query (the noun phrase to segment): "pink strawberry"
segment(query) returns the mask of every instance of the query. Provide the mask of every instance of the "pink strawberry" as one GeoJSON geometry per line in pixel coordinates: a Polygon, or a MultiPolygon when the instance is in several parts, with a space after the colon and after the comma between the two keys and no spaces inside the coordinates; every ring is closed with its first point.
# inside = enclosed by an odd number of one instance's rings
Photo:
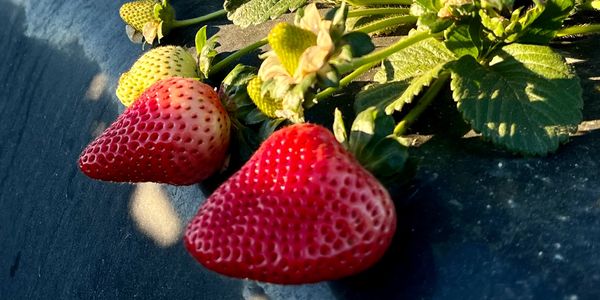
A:
{"type": "Polygon", "coordinates": [[[369,267],[381,257],[390,243],[395,230],[396,218],[394,206],[386,189],[347,152],[327,129],[313,124],[297,124],[279,130],[264,142],[247,163],[208,198],[189,225],[184,238],[187,249],[205,267],[229,276],[285,284],[307,283],[340,278],[359,272],[369,267]]]}
{"type": "Polygon", "coordinates": [[[101,180],[125,182],[142,182],[149,181],[181,185],[187,185],[201,181],[220,169],[225,159],[230,137],[230,120],[215,91],[209,86],[193,79],[176,77],[158,81],[142,94],[118,119],[84,150],[79,160],[80,169],[90,177],[101,180]]]}

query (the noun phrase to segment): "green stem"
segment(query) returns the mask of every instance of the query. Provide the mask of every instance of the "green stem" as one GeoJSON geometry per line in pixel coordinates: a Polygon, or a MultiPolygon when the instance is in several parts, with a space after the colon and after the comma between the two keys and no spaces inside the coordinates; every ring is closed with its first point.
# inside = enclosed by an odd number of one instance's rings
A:
{"type": "Polygon", "coordinates": [[[576,25],[560,29],[557,33],[557,37],[561,37],[573,35],[583,35],[596,34],[600,33],[600,24],[584,24],[582,25],[576,25]]]}
{"type": "Polygon", "coordinates": [[[446,82],[449,77],[449,73],[442,73],[439,78],[434,81],[429,88],[425,94],[420,98],[418,103],[415,106],[397,125],[394,130],[394,135],[399,136],[404,135],[407,130],[418,118],[426,109],[430,105],[446,82]]]}
{"type": "Polygon", "coordinates": [[[360,67],[367,64],[379,62],[391,55],[401,50],[427,38],[432,37],[436,37],[441,34],[432,34],[427,31],[422,31],[401,39],[395,43],[383,49],[376,51],[364,56],[355,59],[345,64],[338,66],[338,72],[341,74],[347,73],[360,67]]]}
{"type": "Polygon", "coordinates": [[[363,26],[356,29],[355,31],[366,33],[371,33],[376,31],[385,29],[389,27],[416,23],[418,17],[409,15],[404,16],[399,16],[383,19],[363,26]]]}
{"type": "Polygon", "coordinates": [[[315,96],[315,100],[319,101],[324,99],[328,97],[332,94],[339,89],[344,87],[351,83],[355,79],[366,72],[379,63],[379,61],[368,64],[366,64],[358,68],[353,72],[347,75],[341,79],[337,87],[330,87],[320,92],[315,96]]]}
{"type": "Polygon", "coordinates": [[[172,25],[173,28],[185,27],[191,25],[207,21],[223,16],[224,16],[228,13],[223,9],[195,18],[183,20],[175,20],[172,25]]]}
{"type": "Polygon", "coordinates": [[[375,22],[366,25],[355,30],[361,32],[365,33],[369,33],[384,29],[393,26],[408,24],[412,24],[417,21],[418,17],[409,15],[407,16],[399,16],[388,18],[375,22]]]}
{"type": "Polygon", "coordinates": [[[427,32],[421,32],[405,38],[388,47],[359,58],[355,59],[347,64],[338,66],[338,71],[340,75],[348,72],[353,69],[354,71],[341,79],[339,85],[336,87],[330,87],[320,92],[315,96],[315,100],[319,101],[326,98],[332,94],[337,90],[348,85],[353,80],[369,70],[373,67],[392,54],[418,42],[429,37],[436,37],[441,34],[431,34],[427,32]]]}
{"type": "Polygon", "coordinates": [[[238,50],[212,66],[209,72],[209,77],[221,71],[223,68],[236,61],[243,56],[267,44],[268,42],[266,37],[260,40],[243,48],[238,50]]]}
{"type": "Polygon", "coordinates": [[[350,10],[348,13],[348,17],[354,17],[365,16],[378,15],[401,14],[405,14],[409,13],[409,8],[387,7],[383,7],[385,8],[366,8],[350,10]]]}

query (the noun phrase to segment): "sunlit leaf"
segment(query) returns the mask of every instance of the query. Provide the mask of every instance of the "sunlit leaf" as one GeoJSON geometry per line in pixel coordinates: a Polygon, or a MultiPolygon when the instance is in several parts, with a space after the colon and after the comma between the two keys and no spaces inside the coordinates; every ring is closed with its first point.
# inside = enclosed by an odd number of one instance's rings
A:
{"type": "Polygon", "coordinates": [[[453,97],[457,104],[458,109],[475,130],[493,142],[515,152],[532,155],[542,155],[557,149],[560,143],[568,139],[569,134],[575,131],[582,118],[582,91],[579,80],[561,56],[546,46],[511,44],[496,51],[488,66],[481,65],[472,56],[464,56],[452,67],[452,81],[453,97]]]}

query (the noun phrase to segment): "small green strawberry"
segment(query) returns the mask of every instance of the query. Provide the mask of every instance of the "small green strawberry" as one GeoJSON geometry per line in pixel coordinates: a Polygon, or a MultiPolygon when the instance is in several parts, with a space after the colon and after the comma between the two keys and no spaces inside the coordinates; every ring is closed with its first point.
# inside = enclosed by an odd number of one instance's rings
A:
{"type": "Polygon", "coordinates": [[[276,118],[276,111],[281,110],[282,108],[282,101],[280,100],[274,99],[267,94],[263,95],[261,91],[263,82],[260,77],[256,77],[248,82],[247,89],[248,95],[258,108],[262,112],[269,117],[276,118]]]}
{"type": "Polygon", "coordinates": [[[122,19],[127,25],[127,32],[130,39],[134,42],[141,42],[144,40],[151,45],[157,37],[159,40],[171,30],[175,24],[175,11],[168,3],[168,1],[144,0],[136,0],[122,5],[119,12],[122,19]]]}
{"type": "Polygon", "coordinates": [[[298,66],[300,58],[306,49],[317,44],[317,35],[309,30],[306,30],[294,25],[283,22],[273,27],[268,36],[268,40],[269,44],[288,73],[293,76],[298,66]]]}
{"type": "Polygon", "coordinates": [[[159,80],[170,77],[198,78],[199,76],[196,62],[193,56],[183,48],[178,46],[165,46],[152,49],[140,57],[133,65],[130,70],[121,75],[116,91],[116,95],[125,106],[130,106],[146,89],[159,80]]]}
{"type": "Polygon", "coordinates": [[[144,26],[147,22],[151,22],[155,21],[153,9],[157,1],[151,0],[137,0],[139,1],[128,2],[122,5],[119,11],[120,16],[124,22],[131,26],[136,30],[141,32],[144,26]]]}

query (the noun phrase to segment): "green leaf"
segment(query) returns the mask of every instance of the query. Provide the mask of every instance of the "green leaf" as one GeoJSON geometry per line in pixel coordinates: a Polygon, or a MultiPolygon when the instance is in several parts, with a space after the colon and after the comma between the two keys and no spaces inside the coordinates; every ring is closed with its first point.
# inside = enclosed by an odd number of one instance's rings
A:
{"type": "Polygon", "coordinates": [[[202,74],[206,77],[208,77],[208,73],[212,65],[212,62],[218,53],[215,49],[218,45],[218,35],[214,35],[209,39],[207,40],[205,44],[200,51],[200,56],[199,54],[198,60],[199,68],[202,74]]]}
{"type": "Polygon", "coordinates": [[[205,45],[207,41],[207,36],[206,29],[207,31],[207,26],[205,25],[198,30],[195,36],[195,46],[197,54],[197,56],[200,56],[201,54],[202,49],[205,45]]]}
{"type": "Polygon", "coordinates": [[[582,119],[582,91],[579,80],[561,56],[546,46],[511,44],[500,49],[494,53],[488,66],[483,66],[470,56],[464,56],[452,66],[452,82],[453,96],[459,110],[475,131],[480,132],[485,138],[514,152],[531,155],[543,155],[556,150],[560,143],[566,141],[570,133],[574,132],[582,119]]]}
{"type": "Polygon", "coordinates": [[[374,50],[375,46],[372,41],[370,36],[365,33],[353,31],[344,35],[342,38],[342,41],[350,46],[351,51],[353,57],[359,57],[368,54],[374,50]]]}
{"type": "Polygon", "coordinates": [[[398,137],[391,135],[379,140],[367,153],[370,155],[364,159],[368,162],[364,166],[366,169],[371,171],[379,180],[385,184],[398,183],[404,178],[398,178],[404,175],[404,168],[408,158],[408,148],[403,145],[403,141],[398,137]]]}
{"type": "Polygon", "coordinates": [[[260,127],[258,135],[262,143],[264,141],[275,132],[279,126],[286,122],[286,119],[282,118],[277,118],[275,119],[270,119],[263,121],[260,127]]]}
{"type": "Polygon", "coordinates": [[[223,79],[220,91],[220,96],[221,100],[229,111],[235,112],[235,117],[241,120],[246,120],[250,114],[251,119],[255,119],[258,109],[248,95],[246,87],[249,81],[256,76],[256,68],[240,64],[239,64],[223,79]]]}
{"type": "Polygon", "coordinates": [[[474,17],[469,23],[463,24],[457,24],[448,28],[445,32],[444,45],[458,57],[466,55],[470,55],[477,58],[483,49],[482,48],[481,25],[480,20],[474,17]]]}
{"type": "Polygon", "coordinates": [[[346,2],[342,2],[340,6],[332,9],[332,10],[336,10],[331,19],[325,18],[332,21],[331,25],[330,34],[333,40],[338,40],[346,31],[346,22],[348,14],[348,7],[346,2]]]}
{"type": "Polygon", "coordinates": [[[208,72],[211,66],[212,62],[214,58],[218,53],[215,49],[218,45],[218,37],[216,34],[207,40],[206,26],[204,26],[197,31],[195,38],[195,45],[197,56],[198,64],[200,71],[205,79],[208,75],[208,72]]]}
{"type": "Polygon", "coordinates": [[[334,135],[336,138],[336,140],[346,148],[348,147],[347,142],[348,138],[341,111],[337,108],[336,108],[334,112],[334,116],[333,131],[334,135]]]}
{"type": "Polygon", "coordinates": [[[561,27],[565,19],[567,18],[574,8],[575,4],[575,0],[547,0],[545,4],[545,9],[530,25],[525,28],[525,33],[521,35],[518,41],[519,43],[536,44],[547,44],[555,37],[557,32],[561,27]]]}
{"type": "Polygon", "coordinates": [[[454,23],[449,19],[443,19],[438,17],[438,11],[444,7],[443,1],[439,0],[415,0],[410,9],[411,15],[418,17],[417,25],[419,29],[424,30],[428,30],[434,33],[440,32],[444,30],[454,23]]]}
{"type": "Polygon", "coordinates": [[[407,87],[401,95],[387,106],[385,110],[387,114],[391,114],[395,110],[401,110],[404,104],[408,103],[436,78],[441,72],[447,68],[447,64],[456,59],[455,55],[447,49],[443,43],[433,38],[429,38],[393,54],[384,62],[384,66],[375,76],[375,81],[382,83],[395,81],[400,82],[404,81],[408,83],[407,87]]]}
{"type": "Polygon", "coordinates": [[[224,3],[224,7],[228,14],[228,19],[238,26],[245,27],[262,23],[270,19],[274,19],[287,12],[292,11],[304,5],[308,0],[226,0],[224,3]]]}
{"type": "Polygon", "coordinates": [[[373,141],[378,141],[392,133],[395,125],[392,117],[380,113],[376,107],[370,107],[357,115],[352,125],[349,140],[349,150],[357,156],[362,155],[364,148],[373,141]]]}
{"type": "Polygon", "coordinates": [[[394,128],[394,121],[392,117],[384,114],[379,111],[374,107],[370,107],[357,115],[353,123],[348,142],[348,149],[364,167],[376,176],[381,181],[385,184],[391,182],[398,181],[399,176],[403,175],[404,166],[408,156],[407,148],[403,145],[402,140],[391,134],[394,128]]]}
{"type": "Polygon", "coordinates": [[[358,114],[369,107],[374,106],[380,111],[384,111],[387,106],[398,99],[406,89],[409,84],[407,81],[393,81],[388,83],[371,85],[364,90],[358,93],[355,99],[354,106],[354,111],[358,114]]]}
{"type": "Polygon", "coordinates": [[[271,119],[259,110],[257,109],[252,109],[252,110],[248,112],[244,119],[245,123],[250,125],[257,124],[271,119]]]}
{"type": "Polygon", "coordinates": [[[236,166],[241,165],[247,161],[253,154],[259,146],[261,142],[257,133],[253,130],[241,124],[235,124],[237,125],[232,127],[232,133],[231,144],[230,148],[232,157],[231,157],[233,165],[236,166]]]}

